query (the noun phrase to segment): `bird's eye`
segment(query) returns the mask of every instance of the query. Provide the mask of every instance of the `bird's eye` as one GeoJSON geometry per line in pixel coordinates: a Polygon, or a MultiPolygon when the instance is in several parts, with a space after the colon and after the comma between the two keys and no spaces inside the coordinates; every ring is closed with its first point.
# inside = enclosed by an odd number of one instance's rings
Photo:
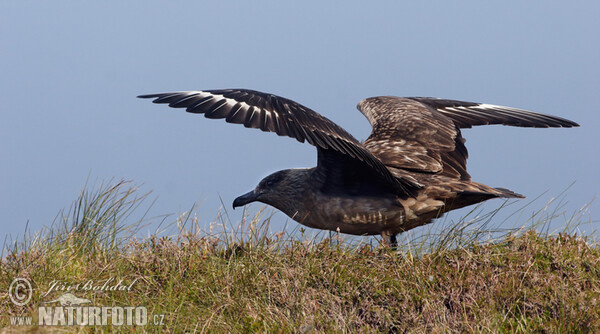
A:
{"type": "Polygon", "coordinates": [[[267,180],[265,183],[266,186],[269,187],[273,186],[274,185],[274,181],[272,180],[267,180]]]}

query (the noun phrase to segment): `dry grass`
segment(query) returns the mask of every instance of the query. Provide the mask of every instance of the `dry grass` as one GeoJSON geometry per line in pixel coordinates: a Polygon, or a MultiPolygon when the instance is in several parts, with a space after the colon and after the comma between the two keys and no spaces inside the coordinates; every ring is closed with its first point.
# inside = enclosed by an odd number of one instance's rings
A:
{"type": "MultiPolygon", "coordinates": [[[[397,253],[363,241],[339,242],[338,237],[313,239],[268,233],[268,218],[260,214],[233,227],[222,217],[204,233],[193,218],[185,215],[178,220],[179,233],[171,237],[152,236],[143,240],[134,239],[118,214],[135,208],[144,196],[136,197],[136,192],[125,183],[107,186],[80,198],[68,214],[63,213],[60,226],[8,248],[0,267],[0,293],[5,294],[14,277],[27,277],[34,286],[33,302],[18,308],[4,294],[0,300],[0,324],[8,327],[10,315],[35,315],[38,304],[58,295],[42,296],[52,279],[66,282],[105,281],[114,276],[129,283],[137,279],[131,292],[80,292],[78,296],[90,299],[94,305],[146,305],[149,314],[164,314],[163,326],[134,327],[136,332],[306,332],[600,332],[600,247],[590,239],[566,234],[549,235],[529,229],[506,233],[491,241],[481,241],[480,234],[470,237],[464,221],[451,227],[452,231],[430,236],[427,246],[408,241],[397,253]],[[93,210],[85,210],[91,203],[104,203],[93,210]],[[84,212],[95,213],[93,220],[86,218],[84,212]]],[[[73,332],[133,331],[132,327],[62,327],[62,331],[73,332]]],[[[58,328],[10,326],[5,331],[54,331],[58,328]]]]}

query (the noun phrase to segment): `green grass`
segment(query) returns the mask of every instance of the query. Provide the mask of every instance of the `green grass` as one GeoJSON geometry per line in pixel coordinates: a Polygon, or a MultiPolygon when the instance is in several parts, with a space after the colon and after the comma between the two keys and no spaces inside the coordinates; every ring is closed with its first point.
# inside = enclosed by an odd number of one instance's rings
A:
{"type": "MultiPolygon", "coordinates": [[[[83,192],[70,209],[59,214],[51,228],[5,246],[0,269],[0,325],[8,332],[34,331],[39,332],[103,332],[107,331],[142,332],[280,332],[284,333],[347,332],[600,332],[600,249],[592,234],[585,237],[575,235],[583,217],[579,214],[566,218],[558,211],[540,210],[529,217],[521,229],[499,230],[492,227],[496,212],[483,214],[476,209],[464,219],[441,229],[435,224],[422,228],[419,234],[407,233],[397,252],[380,247],[374,238],[350,238],[322,233],[313,238],[303,228],[292,234],[268,232],[270,216],[261,211],[236,225],[223,213],[205,230],[191,213],[182,214],[173,224],[177,232],[169,237],[160,232],[142,240],[135,237],[149,220],[141,210],[148,194],[141,194],[131,183],[119,182],[83,192]],[[93,305],[146,306],[150,315],[164,315],[163,325],[157,326],[151,323],[144,327],[43,327],[10,325],[10,315],[32,315],[37,324],[37,307],[61,295],[57,290],[43,297],[53,279],[72,284],[89,281],[104,282],[112,277],[127,284],[135,281],[130,291],[73,292],[77,297],[90,299],[93,305]],[[21,307],[13,304],[6,293],[16,276],[31,280],[34,290],[31,302],[21,307]],[[549,222],[563,218],[565,227],[561,233],[547,233],[549,222]]],[[[522,208],[514,211],[523,216],[522,208]]]]}

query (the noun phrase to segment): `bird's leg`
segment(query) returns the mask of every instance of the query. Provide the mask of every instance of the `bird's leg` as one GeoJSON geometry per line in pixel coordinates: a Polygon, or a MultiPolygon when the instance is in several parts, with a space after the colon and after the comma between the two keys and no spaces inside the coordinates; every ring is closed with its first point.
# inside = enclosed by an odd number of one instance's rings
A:
{"type": "Polygon", "coordinates": [[[393,233],[389,231],[383,231],[381,234],[383,241],[384,246],[387,247],[391,248],[392,250],[396,250],[397,248],[397,244],[396,233],[393,233]]]}

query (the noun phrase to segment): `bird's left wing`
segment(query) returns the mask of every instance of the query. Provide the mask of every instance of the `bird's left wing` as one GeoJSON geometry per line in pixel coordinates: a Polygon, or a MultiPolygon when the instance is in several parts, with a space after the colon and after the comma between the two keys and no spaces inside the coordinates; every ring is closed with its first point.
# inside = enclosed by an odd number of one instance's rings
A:
{"type": "Polygon", "coordinates": [[[154,103],[168,104],[172,108],[186,108],[186,112],[204,114],[206,118],[223,119],[230,123],[242,124],[248,128],[255,128],[270,132],[274,132],[281,136],[288,136],[302,142],[306,141],[324,151],[332,150],[349,157],[367,166],[388,182],[406,193],[410,193],[419,186],[406,179],[398,178],[392,175],[382,162],[367,150],[349,133],[333,122],[312,110],[291,100],[271,94],[245,89],[226,89],[222,90],[190,91],[141,95],[140,98],[153,98],[154,103]]]}
{"type": "Polygon", "coordinates": [[[460,128],[471,128],[472,126],[500,124],[509,126],[542,128],[555,127],[565,127],[567,128],[580,126],[576,122],[556,116],[544,114],[516,108],[489,104],[427,97],[410,97],[409,99],[417,101],[435,109],[449,118],[460,128]]]}
{"type": "Polygon", "coordinates": [[[443,175],[464,180],[471,179],[466,169],[466,162],[468,155],[460,129],[478,125],[497,124],[525,127],[570,127],[579,126],[575,122],[562,118],[509,107],[453,100],[415,97],[405,98],[390,96],[381,96],[363,99],[356,107],[367,117],[373,128],[372,133],[363,145],[387,166],[416,172],[443,175]]]}

